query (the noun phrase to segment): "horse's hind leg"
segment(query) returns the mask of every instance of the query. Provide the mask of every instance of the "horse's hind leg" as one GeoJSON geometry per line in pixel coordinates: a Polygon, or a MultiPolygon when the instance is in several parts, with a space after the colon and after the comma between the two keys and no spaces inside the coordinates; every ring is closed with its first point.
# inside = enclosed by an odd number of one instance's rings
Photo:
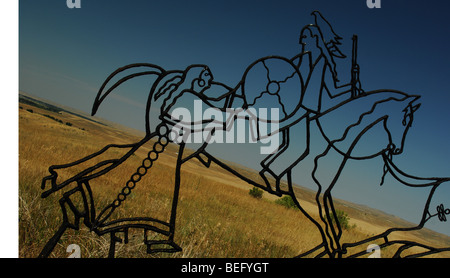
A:
{"type": "Polygon", "coordinates": [[[176,214],[177,207],[178,203],[179,193],[181,178],[181,174],[182,158],[185,144],[183,143],[182,142],[179,149],[177,163],[175,173],[174,195],[173,198],[171,214],[170,221],[170,231],[171,233],[169,237],[169,240],[173,240],[175,228],[176,214]]]}
{"type": "Polygon", "coordinates": [[[79,184],[74,188],[65,193],[59,201],[63,217],[61,218],[63,219],[61,225],[55,233],[48,241],[38,256],[40,258],[47,258],[51,253],[62,236],[67,229],[67,228],[71,228],[75,230],[79,229],[80,218],[86,217],[87,211],[87,205],[85,201],[85,197],[81,183],[77,183],[79,184]],[[74,198],[76,193],[80,193],[83,200],[82,206],[85,210],[80,211],[71,199],[71,197],[74,198]],[[72,212],[74,218],[70,219],[68,211],[72,212]]]}
{"type": "Polygon", "coordinates": [[[63,222],[59,228],[50,240],[49,240],[41,251],[38,257],[41,258],[47,258],[51,253],[65,231],[68,227],[67,223],[65,223],[63,222]]]}
{"type": "Polygon", "coordinates": [[[181,167],[183,162],[182,160],[185,143],[181,143],[178,152],[177,165],[176,163],[174,189],[171,212],[169,223],[169,234],[167,240],[145,240],[147,247],[147,253],[166,252],[177,252],[183,249],[175,243],[174,240],[175,229],[177,209],[178,203],[180,186],[181,178],[181,167]]]}
{"type": "Polygon", "coordinates": [[[66,230],[68,228],[72,227],[72,226],[69,221],[66,205],[67,203],[66,197],[64,197],[59,201],[63,215],[63,221],[59,228],[46,244],[40,253],[38,257],[41,258],[47,258],[51,253],[58,242],[66,230]]]}

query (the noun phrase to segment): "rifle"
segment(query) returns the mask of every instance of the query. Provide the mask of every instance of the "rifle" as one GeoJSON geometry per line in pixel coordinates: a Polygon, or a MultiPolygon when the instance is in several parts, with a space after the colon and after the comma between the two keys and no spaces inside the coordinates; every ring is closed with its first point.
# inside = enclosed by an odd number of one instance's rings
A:
{"type": "Polygon", "coordinates": [[[364,92],[362,91],[359,76],[360,70],[359,66],[357,62],[357,49],[358,39],[357,35],[353,35],[352,39],[353,43],[352,48],[352,57],[351,78],[351,96],[352,98],[356,97],[362,93],[364,92]]]}

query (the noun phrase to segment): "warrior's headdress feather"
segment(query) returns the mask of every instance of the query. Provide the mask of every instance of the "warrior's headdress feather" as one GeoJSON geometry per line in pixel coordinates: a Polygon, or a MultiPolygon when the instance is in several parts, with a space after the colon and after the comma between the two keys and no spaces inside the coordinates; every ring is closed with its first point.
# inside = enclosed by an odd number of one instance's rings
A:
{"type": "Polygon", "coordinates": [[[326,47],[330,54],[336,57],[341,58],[346,58],[346,55],[343,54],[338,47],[341,43],[342,37],[336,34],[331,25],[323,16],[320,12],[315,11],[311,14],[315,17],[315,24],[318,28],[326,47]]]}

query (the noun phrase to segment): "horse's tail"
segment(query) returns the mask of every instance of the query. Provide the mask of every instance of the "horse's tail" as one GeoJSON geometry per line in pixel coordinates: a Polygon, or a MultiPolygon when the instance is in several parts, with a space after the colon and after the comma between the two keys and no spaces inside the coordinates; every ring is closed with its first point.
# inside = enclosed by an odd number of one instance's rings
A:
{"type": "Polygon", "coordinates": [[[150,91],[146,108],[146,129],[147,135],[150,134],[150,125],[148,120],[149,116],[151,101],[156,88],[158,83],[167,73],[162,67],[153,64],[147,63],[133,63],[135,64],[130,64],[123,67],[119,68],[109,75],[100,88],[95,99],[92,110],[91,115],[95,115],[100,105],[107,95],[111,93],[115,89],[123,83],[131,79],[136,77],[148,75],[152,75],[156,76],[156,80],[153,85],[150,91]],[[144,68],[144,70],[137,71],[136,68],[144,68]],[[113,79],[117,80],[118,77],[120,79],[114,82],[113,79]]]}

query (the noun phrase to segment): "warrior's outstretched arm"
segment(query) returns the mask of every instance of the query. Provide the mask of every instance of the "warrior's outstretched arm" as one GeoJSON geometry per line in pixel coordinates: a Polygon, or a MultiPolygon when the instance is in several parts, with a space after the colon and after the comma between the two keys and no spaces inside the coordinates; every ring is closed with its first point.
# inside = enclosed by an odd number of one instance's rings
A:
{"type": "Polygon", "coordinates": [[[138,143],[118,145],[120,144],[111,144],[106,146],[100,150],[76,161],[70,163],[58,165],[53,165],[49,167],[49,175],[43,178],[41,185],[42,190],[46,189],[47,182],[50,184],[50,188],[42,193],[43,198],[73,182],[84,178],[89,179],[100,176],[115,168],[127,159],[132,154],[144,143],[149,140],[145,138],[138,143]],[[72,173],[76,171],[76,175],[72,173]],[[59,182],[57,178],[61,179],[59,182]],[[120,150],[125,150],[121,152],[120,150]]]}

